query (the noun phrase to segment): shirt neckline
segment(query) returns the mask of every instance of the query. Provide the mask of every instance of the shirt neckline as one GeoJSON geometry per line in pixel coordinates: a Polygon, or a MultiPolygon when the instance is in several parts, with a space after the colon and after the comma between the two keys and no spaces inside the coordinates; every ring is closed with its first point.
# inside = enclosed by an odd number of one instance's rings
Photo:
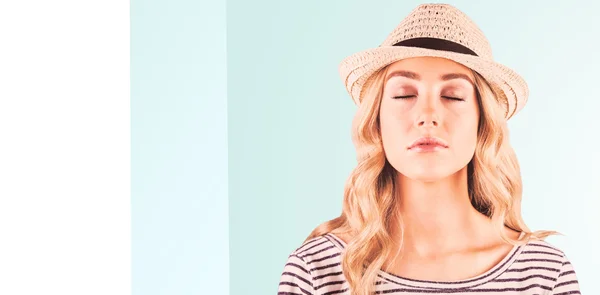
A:
{"type": "MultiPolygon", "coordinates": [[[[522,245],[515,245],[503,259],[493,267],[481,274],[470,278],[451,281],[437,281],[414,279],[401,276],[390,273],[383,270],[382,269],[378,270],[378,276],[384,280],[401,288],[437,289],[454,289],[458,290],[480,286],[495,279],[507,270],[520,254],[523,247],[522,245]]],[[[342,250],[346,248],[346,244],[342,239],[331,233],[326,233],[324,236],[328,238],[335,245],[342,250]]],[[[521,232],[519,239],[523,237],[525,233],[521,232]]]]}

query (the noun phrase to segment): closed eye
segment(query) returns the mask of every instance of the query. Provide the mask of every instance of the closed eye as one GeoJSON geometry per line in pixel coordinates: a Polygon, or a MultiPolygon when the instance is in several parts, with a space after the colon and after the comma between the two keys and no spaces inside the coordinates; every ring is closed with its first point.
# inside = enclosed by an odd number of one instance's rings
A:
{"type": "MultiPolygon", "coordinates": [[[[395,96],[392,98],[397,99],[406,99],[414,97],[416,97],[416,95],[408,95],[404,96],[395,96]]],[[[465,100],[460,98],[447,96],[442,96],[443,98],[456,101],[463,101],[465,100]]]]}
{"type": "Polygon", "coordinates": [[[404,96],[398,96],[392,97],[395,99],[405,99],[413,97],[416,97],[416,95],[408,95],[404,96]]]}
{"type": "Polygon", "coordinates": [[[441,96],[443,97],[450,100],[460,101],[464,101],[465,100],[460,98],[447,96],[441,96]]]}

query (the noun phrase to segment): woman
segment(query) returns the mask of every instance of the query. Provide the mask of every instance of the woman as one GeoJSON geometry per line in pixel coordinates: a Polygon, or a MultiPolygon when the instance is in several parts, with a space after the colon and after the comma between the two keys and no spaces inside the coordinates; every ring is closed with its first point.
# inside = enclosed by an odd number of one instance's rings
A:
{"type": "Polygon", "coordinates": [[[489,44],[477,26],[463,13],[450,5],[428,4],[419,6],[409,14],[379,47],[354,54],[343,61],[340,67],[341,76],[358,109],[353,125],[353,139],[357,149],[358,164],[346,184],[342,215],[317,227],[289,257],[281,277],[279,294],[446,294],[580,294],[577,279],[571,263],[560,249],[543,240],[555,231],[530,231],[523,221],[520,212],[522,188],[518,162],[509,143],[506,122],[525,105],[528,94],[526,83],[513,71],[493,61],[489,44]]]}

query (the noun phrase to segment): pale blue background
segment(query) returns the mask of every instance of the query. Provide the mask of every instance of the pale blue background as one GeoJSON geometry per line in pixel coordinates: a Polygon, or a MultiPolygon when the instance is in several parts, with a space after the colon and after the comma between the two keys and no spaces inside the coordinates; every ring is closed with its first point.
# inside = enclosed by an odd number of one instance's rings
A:
{"type": "MultiPolygon", "coordinates": [[[[420,1],[226,1],[218,1],[207,4],[189,1],[149,1],[132,3],[132,127],[133,262],[134,294],[275,294],[285,260],[315,226],[340,214],[344,181],[356,162],[350,138],[350,125],[355,109],[337,74],[338,63],[348,54],[380,44],[386,36],[420,1]]],[[[531,229],[557,229],[568,236],[549,238],[550,242],[564,249],[578,272],[583,294],[590,293],[600,262],[597,250],[599,242],[600,155],[597,136],[600,125],[598,83],[600,59],[595,55],[600,26],[595,14],[600,6],[593,1],[449,1],[474,19],[489,38],[496,59],[520,72],[530,84],[530,103],[510,122],[511,140],[519,158],[525,185],[523,215],[531,229]]]]}

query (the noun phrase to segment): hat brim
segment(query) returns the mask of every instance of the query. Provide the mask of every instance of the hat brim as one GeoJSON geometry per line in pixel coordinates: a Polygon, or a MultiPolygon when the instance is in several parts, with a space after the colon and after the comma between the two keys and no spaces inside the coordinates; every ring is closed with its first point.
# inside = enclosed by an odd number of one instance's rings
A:
{"type": "Polygon", "coordinates": [[[363,87],[368,78],[379,70],[388,65],[400,60],[415,57],[439,57],[449,59],[465,66],[479,73],[490,85],[497,94],[498,98],[505,106],[505,117],[507,121],[521,110],[527,102],[529,92],[527,84],[521,76],[511,69],[494,61],[471,55],[445,51],[414,47],[392,46],[385,46],[365,50],[346,57],[339,65],[339,74],[354,102],[359,105],[363,87]]]}

